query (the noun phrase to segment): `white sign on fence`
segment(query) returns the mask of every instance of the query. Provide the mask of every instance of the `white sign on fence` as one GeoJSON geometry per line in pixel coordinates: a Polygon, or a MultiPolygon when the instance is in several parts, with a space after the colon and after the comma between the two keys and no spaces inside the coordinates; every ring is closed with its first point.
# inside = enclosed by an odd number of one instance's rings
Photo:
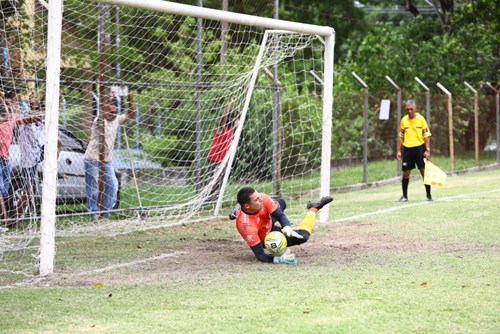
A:
{"type": "Polygon", "coordinates": [[[389,119],[390,109],[390,100],[382,100],[381,102],[379,118],[381,120],[387,120],[389,119]]]}
{"type": "Polygon", "coordinates": [[[129,95],[128,94],[128,86],[111,86],[111,91],[115,93],[116,96],[120,96],[120,97],[129,95]]]}

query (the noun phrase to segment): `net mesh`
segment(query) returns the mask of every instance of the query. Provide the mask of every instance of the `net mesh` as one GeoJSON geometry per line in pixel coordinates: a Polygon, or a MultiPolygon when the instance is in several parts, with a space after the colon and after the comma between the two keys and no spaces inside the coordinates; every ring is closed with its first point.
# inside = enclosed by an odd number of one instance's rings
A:
{"type": "MultiPolygon", "coordinates": [[[[219,196],[222,200],[221,214],[225,216],[231,211],[237,190],[249,184],[262,192],[306,202],[317,195],[320,185],[319,170],[321,161],[322,85],[311,76],[311,71],[322,75],[324,44],[318,36],[287,32],[270,32],[263,46],[264,29],[168,14],[134,8],[109,6],[90,2],[65,0],[63,22],[59,137],[62,141],[58,161],[56,234],[59,243],[66,238],[111,235],[187,222],[211,219],[219,196]],[[89,215],[87,201],[93,191],[104,190],[96,185],[89,188],[88,144],[92,137],[92,128],[101,129],[106,111],[105,103],[112,105],[117,114],[129,118],[117,128],[110,162],[111,172],[109,178],[96,177],[98,184],[113,183],[104,186],[105,195],[110,197],[111,207],[104,207],[98,194],[98,210],[89,215]],[[256,74],[255,88],[250,90],[254,70],[256,74]],[[256,62],[262,49],[261,64],[256,62]]],[[[6,30],[4,54],[10,53],[3,63],[2,86],[4,91],[17,93],[21,114],[43,110],[46,72],[47,10],[40,2],[26,1],[23,7],[4,19],[6,30]]],[[[24,148],[19,135],[23,126],[13,126],[10,166],[12,171],[7,205],[8,216],[2,226],[9,225],[9,231],[0,234],[1,271],[32,273],[38,261],[42,165],[38,162],[34,179],[28,178],[21,166],[27,152],[35,148],[24,148]],[[28,197],[26,204],[20,205],[23,195],[28,197]]],[[[113,132],[106,128],[107,135],[113,132]]]]}

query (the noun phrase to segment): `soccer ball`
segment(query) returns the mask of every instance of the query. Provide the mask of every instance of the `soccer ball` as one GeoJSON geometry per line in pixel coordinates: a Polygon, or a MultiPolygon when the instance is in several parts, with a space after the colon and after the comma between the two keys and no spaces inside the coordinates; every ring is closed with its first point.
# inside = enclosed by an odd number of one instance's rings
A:
{"type": "Polygon", "coordinates": [[[281,256],[285,252],[287,245],[287,240],[285,236],[281,232],[275,231],[273,231],[266,235],[264,242],[264,245],[267,250],[272,254],[277,256],[281,256]]]}

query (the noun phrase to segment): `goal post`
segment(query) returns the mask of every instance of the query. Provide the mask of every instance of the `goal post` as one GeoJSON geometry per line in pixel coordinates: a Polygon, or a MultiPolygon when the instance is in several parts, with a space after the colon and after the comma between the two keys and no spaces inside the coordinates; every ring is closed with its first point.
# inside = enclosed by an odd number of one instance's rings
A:
{"type": "MultiPolygon", "coordinates": [[[[56,251],[55,237],[62,248],[76,238],[84,243],[115,235],[225,218],[234,205],[237,192],[242,186],[252,186],[263,192],[282,195],[295,209],[286,212],[292,222],[300,222],[307,202],[330,194],[330,173],[333,89],[334,32],[332,28],[248,15],[157,0],[140,1],[130,0],[53,0],[47,8],[42,2],[28,0],[15,16],[6,21],[7,48],[19,50],[22,57],[12,65],[19,77],[13,78],[16,92],[25,105],[32,92],[45,107],[45,162],[36,165],[39,177],[33,185],[33,204],[23,209],[18,226],[0,234],[0,271],[31,273],[36,266],[40,275],[50,275],[54,270],[56,251]],[[93,157],[94,151],[105,152],[104,140],[88,148],[92,133],[103,133],[104,108],[116,111],[121,123],[117,129],[108,129],[112,136],[116,135],[107,168],[101,173],[95,170],[103,159],[93,157]],[[88,211],[96,192],[106,203],[88,211]],[[61,152],[57,147],[57,133],[62,142],[61,152]],[[320,75],[323,80],[314,80],[310,72],[320,75]],[[65,104],[59,105],[60,93],[64,95],[65,104]],[[104,6],[108,15],[98,14],[104,6]],[[92,185],[97,178],[99,188],[92,185]]],[[[19,196],[28,182],[13,172],[11,209],[20,212],[19,196]]],[[[12,154],[11,166],[16,169],[23,154],[12,154]]],[[[320,212],[319,221],[327,220],[329,211],[327,206],[320,212]]],[[[20,141],[14,135],[12,152],[19,152],[20,141]]]]}
{"type": "MultiPolygon", "coordinates": [[[[280,30],[266,30],[261,45],[259,53],[257,57],[255,65],[252,71],[252,76],[246,96],[241,118],[242,120],[239,125],[236,132],[228,154],[228,160],[220,193],[217,202],[214,214],[218,215],[221,207],[224,193],[230,173],[241,133],[255,84],[256,78],[258,73],[261,68],[261,63],[265,48],[270,34],[286,34],[291,32],[280,30]]],[[[330,178],[331,156],[331,140],[332,118],[333,94],[333,89],[323,89],[323,115],[322,128],[321,179],[320,196],[326,196],[330,194],[330,178]]],[[[333,87],[333,60],[334,36],[327,36],[325,45],[324,87],[333,87]]],[[[325,207],[320,214],[320,221],[326,221],[329,215],[328,207],[325,207]]]]}
{"type": "Polygon", "coordinates": [[[43,164],[43,170],[42,205],[41,209],[42,215],[40,233],[40,256],[39,275],[45,276],[53,273],[55,253],[55,217],[57,166],[56,167],[57,155],[57,140],[60,96],[61,41],[63,0],[50,0],[48,9],[49,15],[47,53],[47,78],[46,99],[47,103],[45,133],[45,158],[43,164]]]}

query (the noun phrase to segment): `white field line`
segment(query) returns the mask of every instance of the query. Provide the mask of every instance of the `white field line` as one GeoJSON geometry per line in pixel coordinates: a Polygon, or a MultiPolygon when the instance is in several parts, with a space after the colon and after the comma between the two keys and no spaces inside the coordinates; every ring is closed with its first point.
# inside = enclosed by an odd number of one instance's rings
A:
{"type": "MultiPolygon", "coordinates": [[[[358,219],[378,215],[389,213],[408,208],[409,207],[432,204],[433,202],[422,201],[424,202],[419,202],[408,204],[398,206],[376,211],[370,212],[348,217],[336,219],[328,222],[329,223],[339,223],[358,219]]],[[[489,191],[473,193],[463,194],[455,196],[440,198],[433,201],[436,202],[449,202],[454,200],[463,198],[465,199],[474,197],[493,193],[500,192],[500,189],[495,189],[489,191]]]]}
{"type": "Polygon", "coordinates": [[[130,262],[122,263],[105,267],[87,271],[77,273],[57,275],[57,274],[41,277],[36,277],[23,281],[10,285],[4,286],[0,286],[0,290],[7,288],[24,287],[34,285],[39,283],[45,280],[57,278],[57,277],[64,278],[71,278],[101,273],[113,270],[120,268],[123,268],[146,263],[163,259],[171,257],[176,257],[185,254],[186,252],[181,251],[177,251],[172,253],[164,254],[144,259],[136,260],[130,262]]]}

